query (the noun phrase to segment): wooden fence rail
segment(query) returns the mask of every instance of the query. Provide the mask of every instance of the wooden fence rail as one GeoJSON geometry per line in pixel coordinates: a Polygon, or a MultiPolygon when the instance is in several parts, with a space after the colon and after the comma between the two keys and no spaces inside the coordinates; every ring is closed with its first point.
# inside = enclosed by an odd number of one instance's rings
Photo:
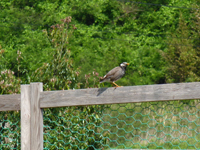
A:
{"type": "Polygon", "coordinates": [[[43,121],[42,108],[62,107],[69,106],[94,105],[125,103],[147,102],[158,101],[183,100],[194,99],[200,99],[200,82],[193,82],[191,83],[165,84],[154,85],[134,86],[129,86],[117,88],[100,88],[72,90],[54,91],[43,91],[42,83],[32,83],[29,85],[21,85],[21,94],[9,95],[0,95],[0,111],[21,110],[21,149],[24,150],[43,149],[43,121]]]}

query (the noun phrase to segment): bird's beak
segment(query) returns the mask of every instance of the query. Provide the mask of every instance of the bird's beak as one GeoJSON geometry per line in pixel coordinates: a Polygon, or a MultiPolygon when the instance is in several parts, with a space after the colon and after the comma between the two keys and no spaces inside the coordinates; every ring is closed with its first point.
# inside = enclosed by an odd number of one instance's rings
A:
{"type": "Polygon", "coordinates": [[[129,63],[126,64],[129,65],[129,63]]]}

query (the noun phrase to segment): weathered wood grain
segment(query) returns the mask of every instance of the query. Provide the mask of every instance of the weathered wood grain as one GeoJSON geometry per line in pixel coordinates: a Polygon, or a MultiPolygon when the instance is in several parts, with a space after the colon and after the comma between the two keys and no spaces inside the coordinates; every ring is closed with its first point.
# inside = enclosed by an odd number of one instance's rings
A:
{"type": "Polygon", "coordinates": [[[42,108],[57,107],[85,105],[109,104],[124,103],[148,102],[157,101],[181,100],[192,99],[200,99],[200,82],[193,82],[191,83],[166,84],[151,85],[137,86],[129,86],[116,88],[103,88],[97,89],[99,88],[87,89],[72,90],[56,91],[48,91],[41,93],[40,102],[40,107],[42,108]]]}
{"type": "Polygon", "coordinates": [[[43,148],[43,117],[42,110],[39,103],[40,94],[43,90],[43,88],[42,83],[31,83],[30,86],[30,116],[31,132],[30,139],[31,145],[30,143],[31,150],[42,150],[43,148]]]}
{"type": "Polygon", "coordinates": [[[10,95],[0,95],[0,111],[11,111],[20,110],[20,94],[14,94],[10,95]]]}
{"type": "Polygon", "coordinates": [[[30,150],[30,137],[31,133],[30,135],[31,130],[30,117],[30,85],[21,85],[21,150],[30,150]]]}

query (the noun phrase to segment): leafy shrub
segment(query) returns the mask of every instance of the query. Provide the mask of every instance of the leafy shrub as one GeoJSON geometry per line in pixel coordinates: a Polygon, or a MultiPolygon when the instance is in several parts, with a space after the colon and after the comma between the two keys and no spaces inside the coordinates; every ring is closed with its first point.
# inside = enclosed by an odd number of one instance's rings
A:
{"type": "MultiPolygon", "coordinates": [[[[45,128],[44,132],[45,134],[44,138],[45,142],[44,147],[50,149],[56,149],[60,147],[64,148],[75,149],[84,149],[88,148],[90,149],[101,148],[102,144],[106,142],[102,135],[100,133],[101,129],[100,127],[101,121],[100,117],[104,106],[99,106],[95,106],[73,107],[55,108],[45,109],[44,114],[44,124],[45,128]]],[[[80,83],[77,83],[77,78],[80,70],[73,68],[73,62],[70,51],[68,48],[69,41],[68,40],[72,35],[73,31],[77,28],[69,23],[71,23],[71,17],[67,17],[61,20],[63,23],[52,26],[50,31],[44,30],[45,36],[47,36],[51,42],[52,47],[54,50],[52,56],[52,62],[44,63],[42,67],[38,68],[31,77],[31,81],[43,82],[44,86],[44,90],[58,90],[78,88],[80,87],[80,83]]],[[[99,76],[96,72],[94,77],[99,76]]],[[[97,81],[95,81],[93,86],[95,86],[97,81]]],[[[89,85],[85,84],[85,88],[89,85]]]]}

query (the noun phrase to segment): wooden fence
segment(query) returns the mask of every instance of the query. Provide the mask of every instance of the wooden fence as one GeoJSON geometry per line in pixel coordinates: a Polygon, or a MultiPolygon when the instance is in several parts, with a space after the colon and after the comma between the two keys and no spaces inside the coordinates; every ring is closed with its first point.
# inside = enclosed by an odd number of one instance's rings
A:
{"type": "Polygon", "coordinates": [[[71,106],[96,105],[106,104],[129,103],[143,102],[162,101],[178,100],[195,99],[200,99],[200,82],[194,82],[190,83],[166,84],[153,85],[137,86],[129,86],[117,88],[100,88],[71,90],[55,91],[43,91],[43,83],[32,83],[29,85],[21,85],[21,94],[9,95],[0,95],[0,111],[21,110],[21,150],[43,149],[43,119],[42,108],[61,107],[71,106]]]}

